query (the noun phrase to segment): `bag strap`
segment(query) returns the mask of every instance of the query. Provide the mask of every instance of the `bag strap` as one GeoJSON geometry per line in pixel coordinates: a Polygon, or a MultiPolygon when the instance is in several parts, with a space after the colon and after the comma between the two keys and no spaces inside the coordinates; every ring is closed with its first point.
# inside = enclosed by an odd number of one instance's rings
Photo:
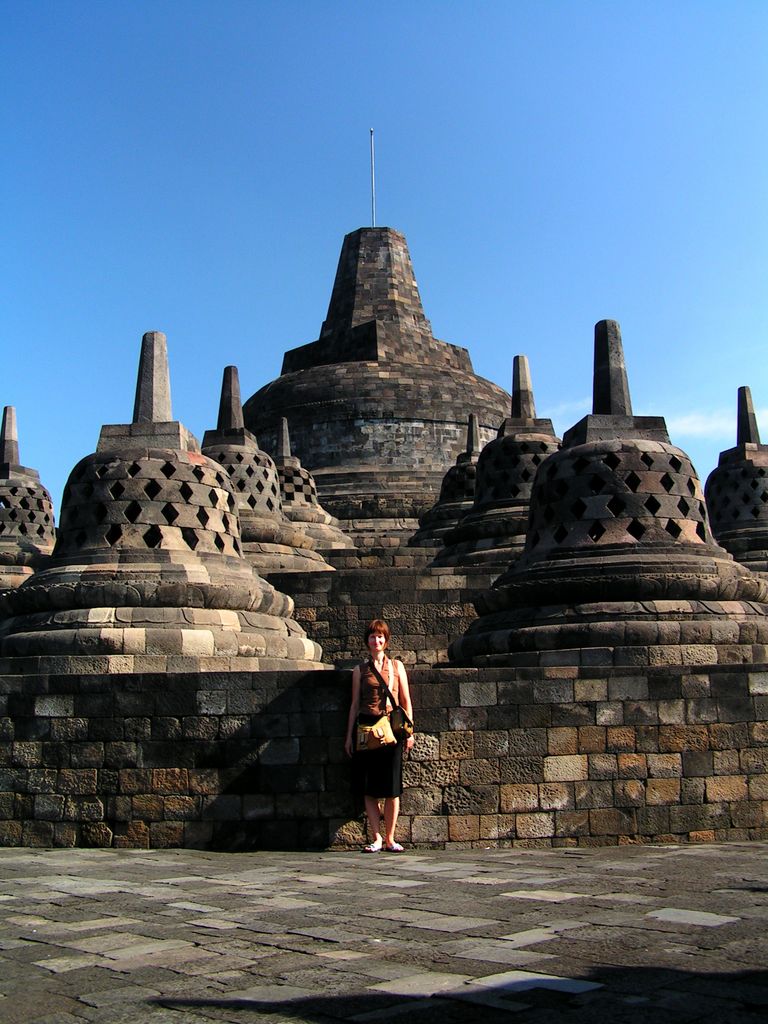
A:
{"type": "MultiPolygon", "coordinates": [[[[388,697],[394,708],[400,708],[400,705],[395,698],[390,689],[387,683],[375,665],[372,659],[369,659],[368,663],[386,693],[385,700],[385,707],[386,705],[386,698],[388,697]]],[[[390,659],[390,665],[393,664],[392,659],[390,659]]]]}

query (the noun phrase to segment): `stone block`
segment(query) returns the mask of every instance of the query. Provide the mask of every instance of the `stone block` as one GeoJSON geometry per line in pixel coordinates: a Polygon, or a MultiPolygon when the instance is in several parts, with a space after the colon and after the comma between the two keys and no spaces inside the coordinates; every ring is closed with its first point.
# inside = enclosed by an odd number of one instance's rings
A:
{"type": "Polygon", "coordinates": [[[578,728],[578,753],[599,753],[606,750],[606,728],[598,726],[582,726],[578,728]]]}
{"type": "Polygon", "coordinates": [[[201,798],[197,797],[183,796],[166,796],[163,801],[163,813],[165,820],[193,820],[199,818],[200,814],[200,802],[201,798]]]}
{"type": "Polygon", "coordinates": [[[437,788],[414,788],[404,789],[401,799],[401,813],[415,816],[429,816],[441,813],[443,798],[442,791],[437,788]]]}
{"type": "Polygon", "coordinates": [[[631,835],[637,833],[637,826],[634,810],[615,808],[604,808],[589,811],[590,834],[594,836],[611,835],[631,835]]]}
{"type": "Polygon", "coordinates": [[[578,730],[574,727],[554,727],[547,730],[547,748],[546,752],[552,755],[574,755],[579,753],[578,736],[578,730]]]}
{"type": "Polygon", "coordinates": [[[681,779],[680,790],[680,802],[683,804],[699,804],[705,802],[705,778],[685,778],[681,779]]]}
{"type": "Polygon", "coordinates": [[[687,751],[682,753],[682,768],[683,776],[688,778],[708,776],[713,775],[713,755],[711,751],[687,751]]]}
{"type": "Polygon", "coordinates": [[[743,750],[740,754],[740,763],[742,772],[747,775],[760,774],[768,774],[768,748],[763,747],[743,750]]]}
{"type": "Polygon", "coordinates": [[[634,779],[629,779],[627,780],[616,780],[614,783],[614,800],[617,807],[636,807],[643,806],[646,802],[645,786],[642,780],[634,779]]]}
{"type": "Polygon", "coordinates": [[[690,750],[709,750],[709,734],[706,726],[700,725],[696,726],[692,725],[676,726],[669,725],[659,727],[659,749],[663,752],[674,752],[690,750]]]}
{"type": "MultiPolygon", "coordinates": [[[[475,755],[479,758],[499,757],[508,754],[510,750],[511,731],[486,730],[475,732],[475,755]]],[[[515,753],[521,753],[517,749],[515,753]]],[[[410,755],[413,756],[413,750],[410,755]]]]}
{"type": "Polygon", "coordinates": [[[741,770],[741,761],[739,751],[735,750],[727,750],[719,751],[717,750],[713,752],[713,773],[717,775],[728,775],[739,774],[741,770]]]}
{"type": "Polygon", "coordinates": [[[606,702],[608,699],[608,681],[604,679],[576,679],[574,682],[574,700],[577,702],[606,702]]]}
{"type": "Polygon", "coordinates": [[[613,800],[613,784],[609,781],[590,781],[586,782],[576,782],[574,786],[574,797],[576,809],[589,809],[612,806],[613,800]]]}
{"type": "Polygon", "coordinates": [[[545,838],[555,836],[555,814],[550,812],[536,812],[534,813],[517,813],[515,825],[518,838],[545,838]]]}
{"type": "Polygon", "coordinates": [[[149,827],[144,821],[132,821],[125,826],[125,831],[122,831],[114,836],[113,845],[117,848],[149,849],[150,836],[149,827]]]}
{"type": "Polygon", "coordinates": [[[619,676],[608,679],[608,701],[647,701],[649,697],[648,682],[646,676],[619,676]]]}
{"type": "Polygon", "coordinates": [[[497,704],[497,688],[495,682],[486,682],[476,681],[474,682],[461,683],[459,687],[460,695],[460,703],[462,707],[487,707],[497,704]]]}
{"type": "Polygon", "coordinates": [[[533,704],[531,705],[520,705],[518,708],[518,720],[515,724],[523,728],[531,728],[546,727],[551,725],[552,717],[552,706],[549,704],[537,705],[533,704]]]}
{"type": "Polygon", "coordinates": [[[526,729],[514,728],[507,731],[509,755],[516,757],[537,756],[546,754],[548,745],[548,730],[541,728],[532,728],[526,729]]]}
{"type": "Polygon", "coordinates": [[[182,845],[184,837],[184,824],[180,822],[151,822],[149,831],[150,843],[150,848],[157,849],[178,847],[182,845]]]}
{"type": "Polygon", "coordinates": [[[461,760],[460,765],[460,782],[465,785],[483,785],[499,783],[500,779],[500,768],[498,759],[476,759],[461,760]]]}
{"type": "Polygon", "coordinates": [[[76,796],[65,797],[64,818],[69,821],[86,822],[104,820],[104,806],[102,800],[94,796],[76,796]]]}
{"type": "Polygon", "coordinates": [[[500,809],[502,813],[512,813],[524,811],[533,811],[539,808],[538,786],[534,784],[508,784],[500,786],[500,809]]]}
{"type": "Polygon", "coordinates": [[[634,727],[628,725],[624,726],[612,726],[607,727],[606,736],[606,750],[609,752],[634,752],[636,748],[636,731],[634,727]]]}
{"type": "Polygon", "coordinates": [[[583,780],[588,779],[588,759],[586,755],[567,755],[565,756],[549,756],[544,758],[543,765],[544,782],[557,782],[583,780]]]}
{"type": "Polygon", "coordinates": [[[132,813],[135,819],[146,821],[153,821],[162,820],[164,812],[163,797],[158,795],[142,794],[136,794],[131,799],[131,803],[132,813]]]}
{"type": "Polygon", "coordinates": [[[533,681],[533,698],[535,703],[574,703],[574,681],[567,679],[553,679],[555,680],[533,681]]]}
{"type": "Polygon", "coordinates": [[[220,795],[216,796],[202,796],[202,814],[203,820],[229,821],[239,821],[242,817],[242,797],[235,795],[220,795]]]}
{"type": "Polygon", "coordinates": [[[745,801],[731,804],[730,809],[732,825],[737,829],[759,829],[768,824],[768,809],[760,803],[749,803],[745,801]]]}
{"type": "Polygon", "coordinates": [[[499,759],[500,779],[502,783],[518,784],[537,783],[544,780],[543,769],[543,757],[507,757],[499,759]]]}
{"type": "MultiPolygon", "coordinates": [[[[412,841],[416,844],[441,844],[449,840],[448,819],[443,817],[413,816],[411,824],[411,833],[412,841]]],[[[495,820],[496,816],[490,816],[495,820]]]]}
{"type": "Polygon", "coordinates": [[[648,776],[658,778],[679,778],[682,774],[682,758],[681,754],[650,754],[647,755],[648,776]]]}
{"type": "Polygon", "coordinates": [[[274,738],[259,746],[259,761],[265,765],[291,765],[300,763],[300,746],[298,738],[274,738]]]}
{"type": "Polygon", "coordinates": [[[150,789],[152,793],[173,795],[180,794],[186,794],[189,790],[189,777],[186,769],[165,768],[163,769],[152,769],[150,779],[150,789]]]}
{"type": "Polygon", "coordinates": [[[39,717],[69,718],[74,716],[74,697],[70,695],[55,695],[49,694],[35,697],[34,702],[34,714],[39,717]]]}
{"type": "Polygon", "coordinates": [[[457,732],[453,731],[440,734],[440,758],[446,760],[468,758],[474,757],[474,732],[457,732]]]}
{"type": "Polygon", "coordinates": [[[644,754],[639,754],[621,753],[616,755],[618,777],[626,779],[642,779],[647,777],[648,773],[648,766],[647,759],[648,755],[644,754]]]}
{"type": "Polygon", "coordinates": [[[5,820],[0,820],[0,847],[9,847],[22,845],[22,823],[19,821],[5,820]]]}
{"type": "Polygon", "coordinates": [[[58,772],[57,785],[58,792],[65,795],[74,795],[95,794],[98,790],[96,769],[62,769],[58,772]]]}
{"type": "Polygon", "coordinates": [[[609,702],[605,703],[599,702],[595,706],[595,718],[596,724],[603,726],[620,726],[624,724],[624,709],[623,704],[616,702],[609,702]]]}
{"type": "Polygon", "coordinates": [[[48,821],[60,821],[64,818],[65,802],[65,796],[54,794],[37,794],[34,799],[34,815],[37,820],[48,821]]]}
{"type": "Polygon", "coordinates": [[[489,712],[486,707],[474,706],[476,707],[460,707],[447,709],[448,717],[448,728],[452,731],[471,731],[488,729],[489,712]]]}
{"type": "Polygon", "coordinates": [[[568,837],[587,836],[589,833],[589,811],[563,811],[555,813],[555,836],[560,837],[568,837]]]}
{"type": "Polygon", "coordinates": [[[685,805],[669,807],[670,823],[671,832],[678,833],[706,830],[714,828],[728,828],[730,824],[729,812],[726,804],[709,804],[700,805],[685,805]]]}
{"type": "Polygon", "coordinates": [[[680,780],[672,778],[649,778],[646,782],[646,803],[649,805],[667,805],[679,803],[680,799],[680,780]]]}
{"type": "Polygon", "coordinates": [[[448,837],[451,842],[476,840],[480,838],[479,815],[449,815],[448,820],[448,837]]]}
{"type": "Polygon", "coordinates": [[[621,755],[611,754],[591,754],[588,758],[588,778],[598,780],[616,778],[619,773],[617,757],[621,755]]]}
{"type": "Polygon", "coordinates": [[[575,804],[573,786],[566,783],[544,783],[539,786],[539,805],[542,811],[559,811],[573,809],[575,804]]]}

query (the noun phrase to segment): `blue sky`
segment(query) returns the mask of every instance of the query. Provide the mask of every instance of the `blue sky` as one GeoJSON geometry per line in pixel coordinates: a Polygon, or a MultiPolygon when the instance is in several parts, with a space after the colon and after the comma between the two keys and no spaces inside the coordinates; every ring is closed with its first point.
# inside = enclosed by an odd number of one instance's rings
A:
{"type": "Polygon", "coordinates": [[[315,339],[325,314],[343,234],[369,222],[368,131],[374,126],[377,140],[377,222],[405,232],[435,336],[469,348],[476,371],[509,389],[513,355],[529,356],[539,415],[550,415],[561,434],[590,406],[593,324],[606,316],[621,321],[635,413],[666,416],[672,440],[690,454],[703,480],[735,437],[736,388],[749,383],[768,441],[768,298],[765,285],[768,266],[768,6],[763,2],[431,2],[372,4],[337,2],[1,0],[0,110],[5,146],[0,171],[4,240],[1,271],[2,403],[17,406],[23,463],[38,469],[58,508],[65,478],[79,458],[94,450],[100,425],[131,419],[140,335],[162,329],[169,337],[174,415],[198,436],[215,424],[222,367],[238,364],[244,398],[278,375],[284,350],[315,339]]]}

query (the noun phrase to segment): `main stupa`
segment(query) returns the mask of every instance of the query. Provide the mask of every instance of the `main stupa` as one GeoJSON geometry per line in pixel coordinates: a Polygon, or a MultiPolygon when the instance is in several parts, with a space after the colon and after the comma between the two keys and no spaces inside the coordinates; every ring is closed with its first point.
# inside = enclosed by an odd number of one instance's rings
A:
{"type": "Polygon", "coordinates": [[[436,339],[424,312],[404,235],[390,228],[361,228],[345,236],[327,315],[317,340],[285,353],[281,376],[261,389],[244,404],[245,422],[269,451],[275,452],[281,416],[290,420],[293,451],[315,478],[321,504],[354,534],[377,531],[406,539],[418,526],[417,518],[434,504],[444,475],[464,446],[468,414],[477,415],[481,443],[493,438],[509,405],[508,393],[474,373],[467,350],[436,339]]]}

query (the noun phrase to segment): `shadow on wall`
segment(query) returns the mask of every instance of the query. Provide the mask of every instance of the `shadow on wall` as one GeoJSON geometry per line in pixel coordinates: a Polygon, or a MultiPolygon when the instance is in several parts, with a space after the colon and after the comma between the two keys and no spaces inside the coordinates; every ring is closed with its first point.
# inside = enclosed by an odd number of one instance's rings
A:
{"type": "Polygon", "coordinates": [[[482,978],[458,984],[447,975],[420,973],[414,965],[414,977],[386,983],[391,992],[352,992],[341,995],[296,996],[296,989],[286,984],[286,998],[281,1000],[278,987],[256,984],[240,992],[216,999],[159,997],[147,1001],[147,1005],[201,1013],[200,1021],[209,1011],[218,1018],[221,1013],[237,1013],[232,1019],[252,1019],[239,1014],[270,1014],[269,1019],[293,1020],[316,1024],[339,1020],[370,1021],[401,1017],[416,1024],[439,1021],[451,1024],[481,1020],[486,1024],[514,1021],[542,1024],[560,1021],[588,1024],[606,1021],[622,1024],[677,1024],[681,1021],[753,1022],[763,1024],[768,1004],[768,972],[704,973],[648,967],[602,967],[586,972],[583,977],[567,978],[524,971],[507,971],[501,984],[484,984],[482,978]],[[408,990],[422,994],[407,995],[408,990]]]}

